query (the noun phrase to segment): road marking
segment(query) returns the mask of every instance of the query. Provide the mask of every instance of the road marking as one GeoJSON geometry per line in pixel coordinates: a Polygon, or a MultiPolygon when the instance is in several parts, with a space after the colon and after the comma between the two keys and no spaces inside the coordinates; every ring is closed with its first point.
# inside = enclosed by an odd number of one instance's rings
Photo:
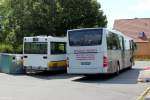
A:
{"type": "Polygon", "coordinates": [[[144,98],[148,93],[149,91],[150,93],[150,87],[148,87],[136,100],[144,100],[144,98]]]}

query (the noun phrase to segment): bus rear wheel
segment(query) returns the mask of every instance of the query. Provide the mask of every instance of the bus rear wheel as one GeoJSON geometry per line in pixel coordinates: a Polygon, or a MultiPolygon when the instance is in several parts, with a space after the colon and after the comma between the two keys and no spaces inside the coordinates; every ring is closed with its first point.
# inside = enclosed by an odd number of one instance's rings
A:
{"type": "Polygon", "coordinates": [[[120,65],[118,64],[116,72],[116,75],[119,75],[120,73],[120,65]]]}

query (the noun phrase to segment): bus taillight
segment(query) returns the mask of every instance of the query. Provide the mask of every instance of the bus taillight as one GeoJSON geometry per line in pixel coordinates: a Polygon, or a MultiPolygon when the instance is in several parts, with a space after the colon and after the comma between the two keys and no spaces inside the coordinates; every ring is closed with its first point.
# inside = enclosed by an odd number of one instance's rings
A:
{"type": "Polygon", "coordinates": [[[103,67],[108,67],[108,57],[104,56],[103,59],[103,67]]]}

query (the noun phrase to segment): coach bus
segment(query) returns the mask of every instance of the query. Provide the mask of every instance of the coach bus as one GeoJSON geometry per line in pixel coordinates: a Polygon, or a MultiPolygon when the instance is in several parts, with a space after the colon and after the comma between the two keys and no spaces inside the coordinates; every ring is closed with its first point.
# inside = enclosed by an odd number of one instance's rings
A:
{"type": "Polygon", "coordinates": [[[109,30],[105,28],[87,28],[83,29],[79,29],[69,30],[67,32],[68,43],[67,44],[67,72],[70,74],[110,74],[115,73],[119,74],[120,71],[126,68],[131,68],[134,63],[133,55],[134,49],[134,43],[132,39],[124,35],[120,32],[113,30],[109,30]]]}
{"type": "Polygon", "coordinates": [[[66,38],[64,37],[60,38],[62,37],[43,36],[36,36],[32,37],[24,37],[23,46],[23,54],[24,68],[25,68],[27,72],[34,71],[42,71],[47,70],[45,71],[58,70],[66,70],[66,38]]]}

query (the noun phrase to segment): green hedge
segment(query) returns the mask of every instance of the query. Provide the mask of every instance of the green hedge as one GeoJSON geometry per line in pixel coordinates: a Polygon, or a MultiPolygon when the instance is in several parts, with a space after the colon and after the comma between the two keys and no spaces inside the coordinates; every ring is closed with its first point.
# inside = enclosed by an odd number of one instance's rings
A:
{"type": "Polygon", "coordinates": [[[15,49],[15,53],[22,54],[23,49],[23,45],[18,45],[15,49]]]}
{"type": "Polygon", "coordinates": [[[13,53],[14,52],[13,47],[12,45],[8,44],[0,44],[0,53],[13,53]]]}
{"type": "Polygon", "coordinates": [[[17,53],[21,54],[22,52],[22,45],[17,45],[19,46],[14,47],[10,44],[8,44],[0,43],[0,53],[17,53]]]}

